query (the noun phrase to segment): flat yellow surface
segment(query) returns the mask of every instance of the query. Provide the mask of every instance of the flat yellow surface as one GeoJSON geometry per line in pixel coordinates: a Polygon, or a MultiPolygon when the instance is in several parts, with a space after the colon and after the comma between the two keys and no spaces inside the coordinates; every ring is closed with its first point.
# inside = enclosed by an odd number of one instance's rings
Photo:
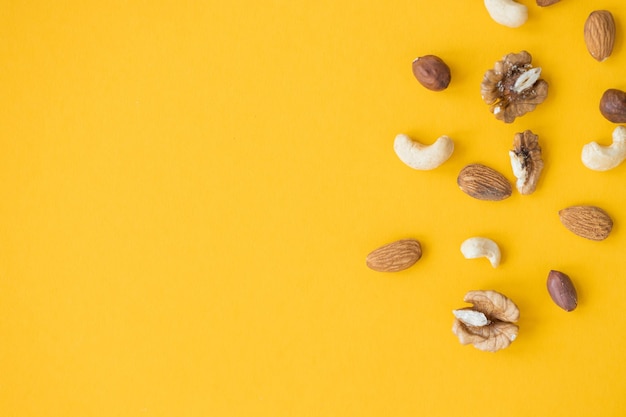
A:
{"type": "Polygon", "coordinates": [[[614,126],[598,112],[599,97],[606,88],[626,89],[626,4],[620,0],[595,3],[567,0],[545,9],[528,0],[529,21],[517,30],[495,24],[480,1],[177,1],[101,1],[5,1],[0,18],[0,415],[10,417],[221,416],[623,416],[626,412],[626,256],[626,165],[604,173],[590,171],[579,161],[582,145],[593,140],[609,145],[614,126]],[[456,176],[464,165],[477,161],[498,169],[514,182],[508,155],[514,133],[527,129],[539,134],[546,166],[536,194],[491,203],[472,199],[457,189],[456,176]],[[484,72],[506,53],[528,50],[550,86],[548,99],[533,112],[508,125],[496,120],[480,98],[479,87],[484,72]],[[521,307],[519,338],[507,349],[494,354],[461,345],[451,331],[453,309],[464,307],[463,295],[473,289],[494,289],[507,295],[521,307]],[[402,131],[427,144],[447,133],[457,146],[449,162],[430,172],[409,169],[393,153],[393,138],[402,131]],[[598,204],[614,217],[615,227],[609,239],[598,243],[575,236],[560,224],[557,211],[572,204],[598,204]],[[394,274],[376,273],[365,266],[365,255],[380,245],[409,236],[421,240],[425,254],[413,268],[394,274]],[[582,37],[583,24],[592,7],[612,10],[619,30],[613,56],[599,64],[588,54],[582,37]],[[412,77],[411,60],[424,54],[437,54],[452,67],[452,84],[444,92],[428,92],[412,77]],[[545,282],[550,268],[569,273],[579,292],[579,309],[567,314],[550,301],[545,282]],[[470,236],[487,236],[501,244],[502,265],[494,270],[485,259],[465,260],[458,247],[470,236]]]}

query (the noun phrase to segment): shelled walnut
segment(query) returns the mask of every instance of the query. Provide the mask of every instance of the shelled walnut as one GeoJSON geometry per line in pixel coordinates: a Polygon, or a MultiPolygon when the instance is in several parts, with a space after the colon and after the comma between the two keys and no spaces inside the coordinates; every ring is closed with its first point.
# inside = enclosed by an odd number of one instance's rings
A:
{"type": "Polygon", "coordinates": [[[519,309],[509,298],[493,290],[485,291],[470,291],[464,296],[464,301],[473,304],[472,307],[453,311],[455,318],[452,330],[462,344],[472,344],[479,350],[494,352],[507,347],[516,339],[518,332],[518,327],[515,323],[519,318],[519,309]]]}
{"type": "Polygon", "coordinates": [[[513,150],[509,151],[510,160],[514,176],[517,178],[516,186],[519,192],[524,195],[532,194],[535,190],[544,164],[542,159],[541,148],[538,143],[538,136],[529,130],[515,134],[513,145],[513,150]]]}
{"type": "Polygon", "coordinates": [[[497,119],[509,123],[513,122],[515,118],[523,115],[531,111],[547,97],[548,85],[546,81],[539,78],[541,74],[541,67],[533,68],[531,63],[532,59],[531,55],[524,50],[519,53],[511,53],[505,56],[499,61],[495,63],[494,69],[488,70],[485,74],[481,86],[481,94],[484,101],[490,106],[490,110],[497,119]]]}

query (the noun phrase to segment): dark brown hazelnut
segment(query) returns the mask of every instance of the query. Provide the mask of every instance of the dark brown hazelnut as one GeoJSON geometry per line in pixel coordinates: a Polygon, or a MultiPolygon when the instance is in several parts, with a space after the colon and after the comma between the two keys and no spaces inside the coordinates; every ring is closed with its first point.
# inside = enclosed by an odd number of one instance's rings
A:
{"type": "Polygon", "coordinates": [[[424,55],[426,56],[416,58],[412,64],[412,70],[415,77],[425,88],[434,91],[441,91],[447,88],[451,80],[451,75],[449,67],[443,60],[436,56],[432,55],[424,55]]]}
{"type": "Polygon", "coordinates": [[[609,89],[604,92],[600,101],[600,112],[606,119],[614,123],[626,123],[626,92],[616,89],[609,89]]]}
{"type": "Polygon", "coordinates": [[[577,292],[569,276],[560,271],[552,270],[549,273],[547,281],[547,289],[553,301],[560,307],[566,311],[573,311],[577,306],[577,292]]]}

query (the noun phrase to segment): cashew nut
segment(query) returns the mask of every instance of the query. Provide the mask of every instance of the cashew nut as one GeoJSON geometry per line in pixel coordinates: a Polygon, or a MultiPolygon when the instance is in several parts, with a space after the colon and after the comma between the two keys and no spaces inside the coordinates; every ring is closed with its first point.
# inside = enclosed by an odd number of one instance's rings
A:
{"type": "Polygon", "coordinates": [[[622,163],[626,158],[626,127],[619,126],[614,129],[612,136],[613,142],[610,146],[604,146],[600,145],[596,142],[591,142],[583,146],[581,159],[584,165],[590,169],[597,171],[606,171],[616,167],[622,163]]]}
{"type": "Polygon", "coordinates": [[[449,137],[444,135],[440,137],[431,145],[425,145],[413,140],[404,134],[398,134],[395,139],[394,144],[394,150],[400,160],[410,167],[417,170],[430,170],[436,168],[448,160],[454,150],[454,143],[449,137]]]}
{"type": "Polygon", "coordinates": [[[499,247],[493,240],[482,237],[473,237],[464,241],[461,246],[461,251],[466,259],[474,259],[484,257],[488,259],[493,267],[496,268],[500,263],[501,255],[499,247]]]}
{"type": "Polygon", "coordinates": [[[526,6],[511,0],[484,0],[484,4],[493,20],[502,25],[514,28],[520,26],[525,23],[528,17],[528,11],[526,6]]]}

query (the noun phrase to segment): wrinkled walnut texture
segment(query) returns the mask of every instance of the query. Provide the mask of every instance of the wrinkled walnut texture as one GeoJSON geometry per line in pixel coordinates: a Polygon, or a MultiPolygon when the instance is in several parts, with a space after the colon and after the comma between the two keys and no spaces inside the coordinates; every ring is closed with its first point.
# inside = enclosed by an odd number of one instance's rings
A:
{"type": "Polygon", "coordinates": [[[507,347],[514,341],[518,333],[518,326],[514,323],[518,321],[519,317],[519,310],[515,303],[503,295],[495,291],[489,290],[487,291],[471,291],[466,294],[464,301],[473,304],[471,309],[482,313],[486,316],[488,323],[485,325],[477,326],[464,322],[460,319],[456,318],[453,324],[452,330],[462,344],[471,344],[479,350],[494,352],[507,347]]]}
{"type": "Polygon", "coordinates": [[[519,192],[524,195],[532,194],[535,190],[542,170],[544,165],[542,157],[541,149],[538,142],[538,136],[529,130],[523,132],[515,134],[513,145],[513,150],[510,151],[511,162],[514,174],[518,180],[516,186],[519,192]]]}
{"type": "Polygon", "coordinates": [[[481,86],[481,94],[484,101],[490,106],[490,110],[497,119],[509,123],[513,122],[516,118],[534,110],[536,106],[544,101],[547,96],[548,88],[547,82],[542,79],[538,79],[530,86],[518,92],[514,90],[515,83],[520,76],[533,68],[531,64],[532,58],[528,52],[522,51],[518,54],[512,53],[505,56],[499,61],[495,63],[494,69],[488,70],[485,74],[481,86]]]}

